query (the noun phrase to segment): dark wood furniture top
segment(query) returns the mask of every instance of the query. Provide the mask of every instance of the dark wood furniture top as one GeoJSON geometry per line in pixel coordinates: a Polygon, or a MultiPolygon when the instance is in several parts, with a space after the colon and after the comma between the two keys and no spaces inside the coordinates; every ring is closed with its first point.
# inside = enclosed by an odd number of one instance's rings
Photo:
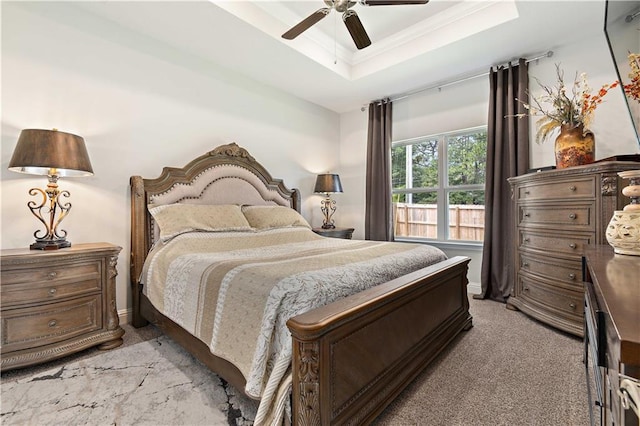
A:
{"type": "MultiPolygon", "coordinates": [[[[338,423],[353,424],[369,424],[458,334],[472,326],[466,286],[469,258],[455,257],[290,319],[286,324],[293,337],[292,423],[313,425],[338,423]]],[[[213,199],[203,191],[187,195],[189,203],[211,204],[246,203],[245,194],[258,193],[265,197],[262,203],[273,203],[272,196],[299,210],[299,193],[288,189],[279,180],[275,180],[246,150],[232,143],[218,148],[192,161],[183,168],[165,168],[158,179],[145,179],[135,175],[131,179],[132,215],[131,277],[134,325],[141,326],[148,320],[159,327],[240,391],[244,390],[245,381],[239,371],[228,362],[207,352],[207,345],[201,342],[156,310],[146,298],[138,281],[145,259],[153,241],[154,225],[147,208],[152,198],[158,205],[184,201],[185,195],[172,196],[173,189],[212,188],[213,199]],[[225,182],[235,187],[234,191],[225,190],[225,182]],[[226,195],[237,198],[214,199],[226,195]],[[224,180],[225,174],[236,178],[224,180]],[[239,190],[237,184],[247,185],[239,190]]]]}
{"type": "Polygon", "coordinates": [[[598,299],[602,301],[601,309],[608,313],[616,333],[612,338],[619,342],[620,348],[619,361],[626,365],[633,365],[640,366],[640,257],[636,256],[614,254],[611,245],[596,245],[585,250],[585,256],[587,264],[589,280],[593,283],[598,299]]]}
{"type": "Polygon", "coordinates": [[[115,290],[116,263],[121,248],[107,243],[75,244],[71,247],[52,251],[44,251],[24,249],[10,249],[1,251],[0,318],[2,330],[2,338],[0,342],[1,364],[3,370],[27,366],[62,357],[96,345],[101,349],[110,349],[121,345],[124,331],[120,326],[116,309],[115,290]]]}
{"type": "Polygon", "coordinates": [[[585,284],[585,361],[590,413],[593,424],[637,426],[639,422],[638,418],[631,409],[625,409],[620,393],[625,384],[632,385],[640,381],[640,257],[613,253],[613,248],[608,245],[596,245],[586,249],[583,259],[583,277],[585,284]]]}
{"type": "Polygon", "coordinates": [[[320,227],[318,228],[313,228],[313,232],[326,237],[348,239],[352,239],[352,235],[354,231],[354,228],[341,228],[337,227],[335,228],[325,229],[320,227]]]}

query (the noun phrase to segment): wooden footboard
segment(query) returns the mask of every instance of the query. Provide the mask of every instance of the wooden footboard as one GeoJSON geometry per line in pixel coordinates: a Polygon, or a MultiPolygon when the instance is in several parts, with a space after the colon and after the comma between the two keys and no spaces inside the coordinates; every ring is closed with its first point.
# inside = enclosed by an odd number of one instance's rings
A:
{"type": "Polygon", "coordinates": [[[301,425],[355,424],[369,424],[455,337],[459,332],[472,326],[467,293],[467,273],[469,258],[456,257],[290,319],[287,324],[293,337],[293,423],[301,425]]]}

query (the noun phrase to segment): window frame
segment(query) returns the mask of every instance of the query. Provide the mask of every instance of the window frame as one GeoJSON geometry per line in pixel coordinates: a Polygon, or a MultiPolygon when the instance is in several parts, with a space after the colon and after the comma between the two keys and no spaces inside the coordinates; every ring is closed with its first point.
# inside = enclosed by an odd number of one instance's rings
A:
{"type": "MultiPolygon", "coordinates": [[[[481,190],[486,193],[485,183],[479,184],[462,185],[450,186],[449,179],[448,138],[458,136],[481,132],[487,133],[488,125],[482,125],[473,127],[423,136],[395,141],[390,144],[392,149],[399,146],[412,146],[422,141],[436,139],[438,140],[438,187],[422,187],[417,189],[410,187],[399,189],[394,189],[392,184],[392,197],[396,194],[405,194],[409,196],[416,193],[428,193],[435,192],[437,201],[437,238],[416,237],[406,236],[394,237],[398,241],[423,242],[445,246],[452,246],[459,247],[463,246],[476,247],[483,245],[483,241],[449,239],[449,193],[460,191],[474,191],[481,190]]],[[[410,162],[411,156],[406,153],[406,173],[405,186],[413,185],[412,167],[410,162]]]]}

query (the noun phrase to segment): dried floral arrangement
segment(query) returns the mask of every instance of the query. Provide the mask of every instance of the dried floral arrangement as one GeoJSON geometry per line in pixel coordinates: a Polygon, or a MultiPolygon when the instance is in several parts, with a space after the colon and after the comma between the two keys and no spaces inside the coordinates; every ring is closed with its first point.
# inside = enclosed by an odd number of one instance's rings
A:
{"type": "Polygon", "coordinates": [[[631,80],[630,83],[623,86],[625,94],[630,98],[640,102],[640,54],[634,53],[629,53],[628,58],[629,63],[631,71],[628,76],[631,80]]]}
{"type": "Polygon", "coordinates": [[[576,74],[572,86],[568,89],[564,81],[564,73],[556,63],[556,72],[557,78],[555,87],[542,84],[537,78],[536,81],[543,90],[543,94],[537,97],[531,96],[532,101],[528,103],[520,101],[528,112],[524,114],[517,114],[518,117],[533,116],[542,116],[536,123],[536,143],[542,143],[555,130],[564,125],[568,125],[573,128],[582,126],[583,132],[587,131],[596,109],[610,89],[618,86],[619,82],[603,85],[594,95],[588,84],[586,73],[576,74]]]}

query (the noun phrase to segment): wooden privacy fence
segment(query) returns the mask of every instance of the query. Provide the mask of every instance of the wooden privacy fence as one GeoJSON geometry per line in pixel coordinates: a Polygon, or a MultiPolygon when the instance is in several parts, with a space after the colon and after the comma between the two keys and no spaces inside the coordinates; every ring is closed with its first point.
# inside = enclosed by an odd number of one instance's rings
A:
{"type": "MultiPolygon", "coordinates": [[[[437,204],[416,204],[394,203],[394,227],[396,236],[405,236],[437,239],[437,204]]],[[[485,211],[484,206],[476,205],[449,205],[449,239],[460,240],[483,241],[484,235],[484,221],[485,211]]]]}

